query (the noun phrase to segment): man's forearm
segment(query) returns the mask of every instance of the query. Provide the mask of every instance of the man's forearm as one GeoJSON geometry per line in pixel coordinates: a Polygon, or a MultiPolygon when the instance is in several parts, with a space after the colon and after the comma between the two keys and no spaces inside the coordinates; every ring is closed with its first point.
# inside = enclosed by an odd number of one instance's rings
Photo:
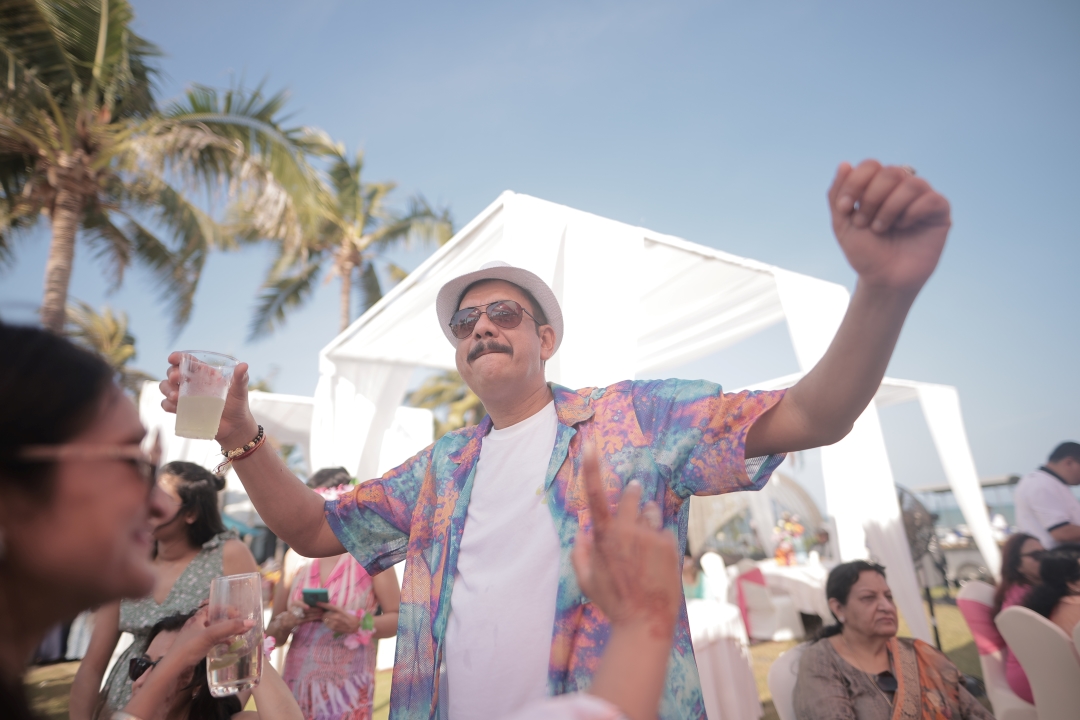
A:
{"type": "Polygon", "coordinates": [[[323,498],[306,486],[291,472],[273,449],[264,445],[250,455],[234,462],[233,467],[244,486],[253,505],[269,529],[304,557],[324,557],[343,553],[344,549],[325,520],[323,498]]]}
{"type": "Polygon", "coordinates": [[[760,418],[751,429],[746,442],[746,457],[794,451],[835,443],[846,435],[877,392],[908,312],[918,289],[903,291],[867,287],[861,281],[857,286],[846,314],[830,346],[817,365],[789,390],[778,405],[760,418]]]}

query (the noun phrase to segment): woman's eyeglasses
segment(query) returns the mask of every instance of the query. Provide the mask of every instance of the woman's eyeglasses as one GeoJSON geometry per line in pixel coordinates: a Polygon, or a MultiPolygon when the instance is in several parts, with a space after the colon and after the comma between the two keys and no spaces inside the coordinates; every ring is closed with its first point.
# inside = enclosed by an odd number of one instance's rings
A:
{"type": "Polygon", "coordinates": [[[1021,557],[1028,557],[1036,561],[1041,561],[1046,554],[1046,550],[1036,550],[1029,552],[1025,553],[1021,553],[1021,557]]]}
{"type": "Polygon", "coordinates": [[[509,329],[516,328],[522,321],[525,314],[539,324],[534,317],[519,304],[511,300],[502,300],[480,306],[464,308],[457,311],[452,317],[449,324],[452,334],[459,339],[464,339],[470,335],[478,322],[481,315],[486,314],[491,321],[500,328],[509,329]]]}
{"type": "Polygon", "coordinates": [[[148,656],[143,655],[129,660],[129,668],[128,672],[130,680],[133,682],[137,680],[147,672],[151,668],[155,666],[160,662],[161,658],[152,662],[148,656]]]}
{"type": "Polygon", "coordinates": [[[60,445],[31,445],[22,447],[17,456],[19,460],[26,462],[54,462],[79,459],[86,460],[124,460],[132,463],[148,486],[152,487],[156,481],[157,464],[138,444],[119,445],[62,444],[60,445]]]}

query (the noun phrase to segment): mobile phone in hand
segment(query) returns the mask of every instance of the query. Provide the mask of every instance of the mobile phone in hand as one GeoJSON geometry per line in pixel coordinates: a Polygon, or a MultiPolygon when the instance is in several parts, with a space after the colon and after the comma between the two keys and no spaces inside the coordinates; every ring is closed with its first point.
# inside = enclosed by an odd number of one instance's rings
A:
{"type": "Polygon", "coordinates": [[[313,608],[317,607],[317,603],[329,603],[328,589],[306,588],[302,590],[302,599],[305,604],[313,608]]]}

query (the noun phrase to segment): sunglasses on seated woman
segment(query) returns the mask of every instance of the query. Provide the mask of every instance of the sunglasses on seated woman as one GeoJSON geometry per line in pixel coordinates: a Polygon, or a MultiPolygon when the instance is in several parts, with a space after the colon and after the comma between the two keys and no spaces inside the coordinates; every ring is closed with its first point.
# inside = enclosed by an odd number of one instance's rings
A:
{"type": "Polygon", "coordinates": [[[133,682],[137,680],[151,668],[155,666],[160,662],[161,658],[156,661],[152,661],[146,654],[129,660],[129,668],[128,672],[130,680],[133,682]]]}
{"type": "Polygon", "coordinates": [[[472,332],[483,313],[497,326],[504,329],[514,329],[522,322],[524,315],[528,315],[539,327],[541,323],[518,303],[511,300],[500,300],[489,304],[472,307],[462,308],[455,312],[450,321],[449,326],[454,337],[461,339],[468,337],[472,332]]]}

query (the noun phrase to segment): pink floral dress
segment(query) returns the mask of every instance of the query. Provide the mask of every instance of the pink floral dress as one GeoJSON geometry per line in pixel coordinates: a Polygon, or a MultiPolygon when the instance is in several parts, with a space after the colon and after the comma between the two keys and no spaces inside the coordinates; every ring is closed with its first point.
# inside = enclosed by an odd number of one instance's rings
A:
{"type": "MultiPolygon", "coordinates": [[[[285,663],[283,676],[307,720],[369,720],[372,716],[377,641],[369,640],[362,632],[359,636],[337,634],[321,622],[308,622],[296,626],[285,663]]],[[[326,584],[330,603],[360,616],[365,612],[373,613],[376,608],[372,579],[350,555],[346,554],[339,558],[326,584]]],[[[302,603],[302,589],[307,588],[322,588],[318,561],[312,561],[298,571],[290,596],[290,604],[302,603]]]]}

